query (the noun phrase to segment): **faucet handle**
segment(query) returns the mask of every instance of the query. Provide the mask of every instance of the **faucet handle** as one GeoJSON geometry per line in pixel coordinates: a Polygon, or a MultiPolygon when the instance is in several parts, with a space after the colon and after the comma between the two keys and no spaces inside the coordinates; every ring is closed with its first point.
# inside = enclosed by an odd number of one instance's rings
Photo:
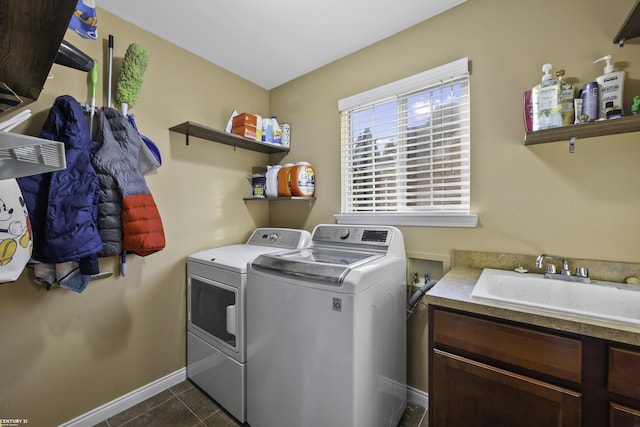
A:
{"type": "Polygon", "coordinates": [[[554,274],[556,273],[556,268],[554,264],[546,264],[545,267],[545,273],[554,274]]]}
{"type": "Polygon", "coordinates": [[[584,278],[588,277],[588,271],[586,267],[578,267],[577,266],[575,275],[579,277],[584,277],[584,278]]]}

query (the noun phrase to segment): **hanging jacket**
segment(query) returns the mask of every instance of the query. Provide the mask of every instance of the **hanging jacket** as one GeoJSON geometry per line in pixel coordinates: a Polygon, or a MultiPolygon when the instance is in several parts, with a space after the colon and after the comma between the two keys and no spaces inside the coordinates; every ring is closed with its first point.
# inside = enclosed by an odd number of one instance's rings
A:
{"type": "Polygon", "coordinates": [[[112,108],[104,107],[100,114],[100,126],[102,133],[102,141],[98,142],[92,161],[100,183],[101,194],[98,206],[99,214],[98,226],[104,245],[101,255],[119,255],[124,250],[145,256],[163,249],[165,245],[165,238],[160,214],[140,169],[139,162],[142,141],[137,131],[120,112],[112,108]]]}
{"type": "Polygon", "coordinates": [[[62,170],[20,178],[17,179],[26,203],[33,232],[33,259],[43,263],[61,263],[69,261],[79,261],[81,274],[91,275],[99,272],[97,255],[103,247],[97,225],[97,204],[99,197],[99,188],[96,174],[91,164],[91,146],[89,132],[80,104],[70,96],[61,96],[56,99],[40,134],[41,138],[62,142],[65,146],[66,168],[62,170]]]}

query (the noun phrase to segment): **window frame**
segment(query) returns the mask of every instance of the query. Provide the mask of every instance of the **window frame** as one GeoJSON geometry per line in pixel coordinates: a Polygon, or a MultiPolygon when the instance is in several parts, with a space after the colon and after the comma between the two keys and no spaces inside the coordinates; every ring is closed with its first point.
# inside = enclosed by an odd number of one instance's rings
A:
{"type": "MultiPolygon", "coordinates": [[[[346,182],[345,159],[345,142],[341,132],[341,213],[333,215],[339,224],[371,224],[409,226],[453,227],[463,227],[472,228],[477,226],[478,216],[467,211],[456,209],[449,210],[422,212],[361,212],[345,213],[346,182]]],[[[358,94],[339,100],[338,107],[341,114],[341,127],[345,126],[344,119],[345,114],[361,107],[383,102],[387,99],[400,98],[407,94],[432,88],[454,78],[466,77],[469,87],[469,61],[466,57],[458,60],[358,94]]],[[[469,163],[469,174],[471,165],[469,163]]],[[[470,102],[468,106],[470,111],[470,102]]],[[[466,89],[470,92],[470,88],[466,89]]]]}

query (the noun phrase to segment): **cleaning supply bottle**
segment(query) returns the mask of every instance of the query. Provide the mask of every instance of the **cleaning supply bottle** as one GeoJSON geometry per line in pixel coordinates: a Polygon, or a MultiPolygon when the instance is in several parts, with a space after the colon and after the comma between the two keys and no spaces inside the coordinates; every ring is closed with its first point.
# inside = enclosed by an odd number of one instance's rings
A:
{"type": "Polygon", "coordinates": [[[552,64],[543,64],[542,69],[544,74],[539,85],[535,86],[532,91],[533,115],[533,131],[563,126],[562,125],[561,85],[559,81],[553,79],[551,74],[552,64]]]}
{"type": "Polygon", "coordinates": [[[625,75],[625,71],[615,71],[614,67],[611,63],[612,55],[607,55],[594,61],[594,64],[601,61],[606,61],[606,64],[604,68],[604,74],[596,78],[598,84],[599,96],[599,118],[606,118],[605,108],[608,102],[613,102],[613,108],[620,111],[623,115],[623,95],[625,75]]]}
{"type": "Polygon", "coordinates": [[[272,128],[273,136],[272,141],[274,144],[278,144],[281,145],[282,143],[282,131],[278,123],[276,115],[271,117],[272,123],[272,128]]]}
{"type": "Polygon", "coordinates": [[[315,193],[315,173],[313,167],[307,162],[298,162],[291,168],[290,175],[290,182],[291,192],[293,196],[304,197],[313,197],[315,193]]]}
{"type": "Polygon", "coordinates": [[[561,69],[556,72],[556,75],[561,86],[561,94],[560,99],[561,105],[562,125],[570,125],[574,123],[575,117],[575,109],[574,105],[575,91],[574,87],[570,84],[565,83],[562,79],[565,74],[565,69],[561,69]]]}
{"type": "Polygon", "coordinates": [[[273,121],[268,119],[263,119],[262,122],[262,139],[261,137],[262,142],[272,143],[273,141],[273,133],[272,129],[273,121]]]}
{"type": "Polygon", "coordinates": [[[266,179],[266,189],[265,193],[268,198],[274,198],[278,197],[278,173],[282,165],[273,165],[267,166],[266,179]]]}
{"type": "Polygon", "coordinates": [[[278,197],[290,197],[292,196],[290,180],[291,180],[291,170],[294,165],[293,163],[287,163],[281,167],[278,171],[277,179],[278,191],[278,197]]]}

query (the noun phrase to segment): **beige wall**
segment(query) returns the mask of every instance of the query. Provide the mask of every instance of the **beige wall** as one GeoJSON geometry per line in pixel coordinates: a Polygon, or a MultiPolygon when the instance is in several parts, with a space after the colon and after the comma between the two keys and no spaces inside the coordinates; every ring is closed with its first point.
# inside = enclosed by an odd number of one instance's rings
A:
{"type": "MultiPolygon", "coordinates": [[[[614,3],[594,0],[537,1],[470,0],[458,7],[271,91],[270,111],[293,124],[291,160],[306,160],[314,165],[317,177],[317,200],[311,210],[303,210],[304,215],[294,215],[290,205],[271,204],[271,225],[283,225],[295,221],[298,226],[309,227],[322,222],[333,222],[332,214],[340,211],[340,153],[338,100],[354,94],[463,57],[469,57],[471,64],[471,210],[479,216],[478,228],[471,229],[403,227],[407,251],[431,253],[446,259],[453,249],[539,254],[545,252],[571,257],[636,262],[640,259],[640,178],[638,133],[578,140],[575,154],[569,155],[568,141],[525,147],[523,143],[522,93],[540,81],[542,64],[549,62],[557,69],[564,67],[568,81],[580,87],[603,73],[603,66],[591,62],[611,52],[615,63],[626,71],[625,106],[629,113],[632,96],[640,94],[640,40],[630,40],[622,50],[611,42],[635,1],[621,0],[614,3]]],[[[409,384],[423,390],[427,389],[426,356],[426,315],[420,309],[409,325],[409,384]]]]}
{"type": "MultiPolygon", "coordinates": [[[[114,94],[122,58],[129,44],[136,41],[148,49],[150,60],[138,102],[131,109],[142,132],[151,138],[161,149],[163,164],[158,171],[146,177],[162,217],[166,235],[166,249],[144,258],[129,255],[127,276],[92,281],[82,295],[61,289],[48,292],[30,282],[30,275],[26,272],[16,283],[0,285],[0,418],[26,418],[32,426],[53,426],[74,418],[185,366],[185,280],[186,256],[198,250],[246,240],[255,227],[268,225],[268,204],[245,204],[241,198],[251,194],[247,178],[252,166],[267,164],[267,155],[191,138],[188,148],[183,135],[167,131],[169,127],[189,120],[223,129],[233,108],[268,115],[268,92],[224,70],[155,37],[99,9],[99,41],[83,40],[71,32],[64,38],[101,62],[97,105],[106,105],[107,35],[115,36],[114,94]]],[[[32,134],[37,134],[56,96],[69,93],[81,102],[89,99],[87,73],[55,65],[41,97],[31,108],[41,111],[25,128],[32,134]]],[[[117,269],[114,259],[102,259],[101,268],[106,271],[117,269]]]]}
{"type": "MultiPolygon", "coordinates": [[[[47,292],[32,284],[27,273],[16,283],[0,285],[0,336],[3,342],[0,358],[0,416],[28,418],[32,425],[58,425],[185,366],[185,261],[188,254],[204,248],[233,243],[247,238],[253,228],[267,225],[307,228],[331,221],[340,208],[338,99],[468,55],[472,64],[472,211],[480,216],[476,229],[404,228],[407,252],[430,254],[445,261],[453,249],[511,252],[534,254],[546,252],[573,257],[637,262],[640,255],[638,210],[640,179],[638,133],[578,140],[575,155],[568,155],[568,141],[529,147],[523,145],[521,93],[538,82],[545,61],[566,69],[569,80],[580,86],[602,73],[602,67],[590,62],[608,53],[627,70],[626,111],[633,95],[640,94],[640,42],[632,40],[621,50],[610,42],[635,1],[623,0],[610,4],[594,0],[536,1],[470,0],[459,7],[269,92],[167,43],[99,9],[100,41],[87,41],[67,33],[70,42],[101,61],[99,104],[105,104],[107,51],[106,36],[115,35],[115,80],[128,43],[137,42],[149,49],[151,57],[138,103],[132,108],[142,132],[155,141],[162,151],[163,166],[146,178],[164,220],[168,248],[145,258],[129,256],[127,276],[95,281],[80,295],[63,290],[47,292]],[[232,109],[275,115],[292,123],[292,151],[286,158],[276,158],[192,138],[187,148],[182,135],[169,132],[168,127],[189,120],[221,129],[232,109]],[[272,161],[311,161],[317,172],[317,199],[314,204],[291,202],[241,202],[250,191],[245,177],[252,167],[272,161]]],[[[86,73],[54,65],[52,75],[34,108],[43,111],[21,130],[33,134],[39,129],[56,95],[70,94],[83,101],[89,97],[86,73]]],[[[422,308],[412,318],[409,330],[409,384],[426,391],[426,317],[422,308]]],[[[114,259],[101,260],[103,270],[116,270],[114,259]]]]}

